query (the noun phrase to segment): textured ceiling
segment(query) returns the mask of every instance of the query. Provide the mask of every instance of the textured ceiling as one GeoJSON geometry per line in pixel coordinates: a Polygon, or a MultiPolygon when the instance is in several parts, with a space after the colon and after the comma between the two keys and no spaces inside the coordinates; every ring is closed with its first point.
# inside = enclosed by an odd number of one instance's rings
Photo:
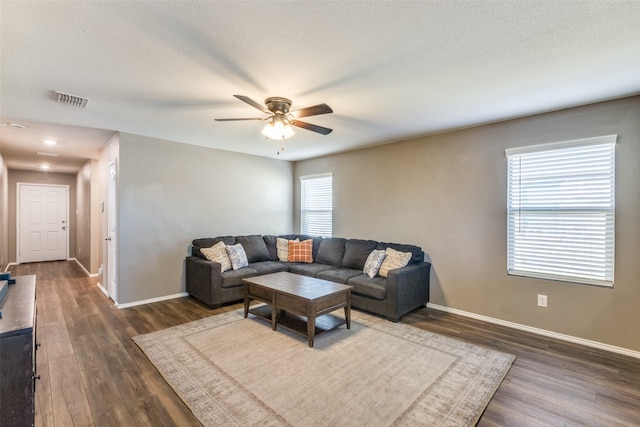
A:
{"type": "Polygon", "coordinates": [[[640,93],[640,1],[408,1],[404,2],[254,1],[130,1],[108,2],[66,1],[22,2],[1,0],[0,5],[0,121],[24,123],[26,129],[0,128],[0,151],[10,168],[31,168],[45,159],[57,172],[74,172],[87,158],[97,158],[100,149],[116,131],[289,160],[297,160],[471,126],[632,95],[640,93]],[[242,94],[260,102],[271,95],[291,98],[294,109],[327,102],[335,113],[303,119],[335,130],[326,137],[300,128],[285,144],[286,150],[277,157],[277,143],[260,136],[263,121],[215,122],[213,118],[262,117],[262,113],[232,96],[242,94]],[[50,97],[53,89],[91,99],[85,109],[56,104],[50,97]],[[52,148],[41,145],[44,138],[55,138],[60,144],[52,148]],[[35,156],[36,151],[54,151],[59,157],[35,156]]]}

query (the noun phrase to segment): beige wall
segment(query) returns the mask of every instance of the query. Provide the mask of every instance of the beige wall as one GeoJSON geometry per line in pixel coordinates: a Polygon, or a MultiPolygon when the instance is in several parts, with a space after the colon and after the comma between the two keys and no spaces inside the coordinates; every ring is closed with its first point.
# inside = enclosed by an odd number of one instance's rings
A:
{"type": "Polygon", "coordinates": [[[9,261],[8,257],[9,251],[8,214],[9,205],[8,204],[8,171],[2,155],[0,155],[0,271],[4,271],[9,261]]]}
{"type": "Polygon", "coordinates": [[[434,304],[632,350],[640,352],[640,170],[640,97],[632,97],[392,144],[295,163],[296,227],[299,227],[299,176],[329,172],[334,174],[334,235],[353,238],[367,238],[420,245],[432,260],[433,265],[430,301],[434,304]],[[611,289],[510,276],[506,272],[506,148],[596,136],[618,134],[616,169],[616,247],[615,286],[611,289]],[[536,307],[537,293],[548,294],[548,308],[536,307]]]}
{"type": "Polygon", "coordinates": [[[10,262],[17,262],[16,247],[16,191],[17,183],[49,184],[54,185],[67,185],[69,188],[69,208],[68,212],[69,220],[69,258],[76,258],[76,220],[75,216],[76,208],[76,175],[46,172],[29,171],[10,169],[8,173],[9,182],[8,185],[8,199],[9,253],[10,262]]]}
{"type": "Polygon", "coordinates": [[[191,241],[196,238],[229,235],[287,233],[292,231],[293,205],[292,187],[293,165],[288,162],[121,133],[119,150],[118,251],[118,302],[122,304],[184,292],[184,263],[191,241]]]}
{"type": "Polygon", "coordinates": [[[91,179],[92,175],[91,164],[89,160],[76,175],[76,233],[76,258],[84,267],[88,272],[92,272],[91,267],[91,222],[92,218],[91,207],[91,179]]]}

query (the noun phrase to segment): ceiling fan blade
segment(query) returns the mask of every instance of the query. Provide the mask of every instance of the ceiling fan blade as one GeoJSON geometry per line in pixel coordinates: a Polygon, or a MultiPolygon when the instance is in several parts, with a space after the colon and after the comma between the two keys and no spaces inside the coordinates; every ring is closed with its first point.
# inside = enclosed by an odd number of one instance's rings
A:
{"type": "Polygon", "coordinates": [[[226,118],[224,119],[213,119],[216,121],[237,121],[254,120],[265,120],[262,118],[226,118]]]}
{"type": "Polygon", "coordinates": [[[290,122],[291,125],[315,132],[325,135],[327,135],[332,132],[332,129],[300,121],[296,120],[290,122]]]}
{"type": "Polygon", "coordinates": [[[272,114],[264,105],[260,104],[246,96],[240,95],[233,95],[233,96],[242,101],[258,109],[263,112],[268,114],[272,114]]]}
{"type": "Polygon", "coordinates": [[[318,115],[332,113],[333,111],[327,104],[323,103],[313,106],[304,108],[291,112],[292,115],[297,118],[318,115]]]}

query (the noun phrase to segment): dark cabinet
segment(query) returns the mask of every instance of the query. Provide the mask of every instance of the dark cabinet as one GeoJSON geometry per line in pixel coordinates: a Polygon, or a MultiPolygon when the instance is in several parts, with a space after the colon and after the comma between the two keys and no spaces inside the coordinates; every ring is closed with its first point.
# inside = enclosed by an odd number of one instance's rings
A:
{"type": "Polygon", "coordinates": [[[9,291],[2,304],[0,323],[0,426],[6,427],[15,426],[30,426],[34,425],[35,405],[35,391],[36,367],[35,362],[36,340],[36,309],[35,290],[36,284],[35,275],[16,277],[16,284],[10,285],[9,291]]]}

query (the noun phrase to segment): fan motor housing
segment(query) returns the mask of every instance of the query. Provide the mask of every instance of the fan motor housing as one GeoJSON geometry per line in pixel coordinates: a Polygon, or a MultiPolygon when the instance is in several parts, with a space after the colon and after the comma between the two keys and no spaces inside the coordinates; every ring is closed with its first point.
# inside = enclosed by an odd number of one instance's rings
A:
{"type": "Polygon", "coordinates": [[[270,97],[265,100],[265,104],[268,110],[276,114],[280,113],[281,114],[286,114],[289,112],[292,103],[289,99],[280,97],[270,97]]]}

